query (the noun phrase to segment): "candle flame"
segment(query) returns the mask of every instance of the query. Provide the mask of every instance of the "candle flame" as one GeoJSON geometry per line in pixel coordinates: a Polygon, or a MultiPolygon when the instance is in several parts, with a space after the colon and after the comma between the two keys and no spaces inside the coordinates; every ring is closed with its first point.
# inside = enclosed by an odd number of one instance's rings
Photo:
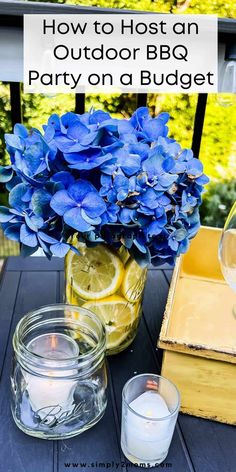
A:
{"type": "Polygon", "coordinates": [[[52,350],[55,350],[57,347],[58,342],[57,337],[54,333],[51,337],[51,346],[52,350]]]}

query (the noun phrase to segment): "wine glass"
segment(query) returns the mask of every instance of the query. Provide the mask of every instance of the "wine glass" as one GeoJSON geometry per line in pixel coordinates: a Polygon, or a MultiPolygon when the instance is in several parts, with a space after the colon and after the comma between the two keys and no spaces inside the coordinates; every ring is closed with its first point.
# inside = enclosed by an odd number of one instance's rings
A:
{"type": "MultiPolygon", "coordinates": [[[[219,246],[219,258],[222,272],[226,281],[232,289],[236,292],[236,202],[235,202],[227,218],[223,231],[219,246]]],[[[233,307],[233,313],[236,318],[236,304],[233,307]]]]}

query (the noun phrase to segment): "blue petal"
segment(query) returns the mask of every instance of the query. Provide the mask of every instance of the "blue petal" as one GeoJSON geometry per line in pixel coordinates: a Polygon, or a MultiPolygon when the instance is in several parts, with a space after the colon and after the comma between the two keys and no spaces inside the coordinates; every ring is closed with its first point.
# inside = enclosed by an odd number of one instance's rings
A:
{"type": "Polygon", "coordinates": [[[53,125],[48,125],[45,132],[44,137],[44,139],[48,142],[50,142],[54,137],[55,133],[55,129],[53,125]]]}
{"type": "Polygon", "coordinates": [[[118,201],[122,201],[126,199],[128,195],[128,190],[127,190],[124,188],[120,188],[120,189],[117,193],[117,199],[118,201]]]}
{"type": "Polygon", "coordinates": [[[155,187],[156,191],[157,190],[167,189],[170,188],[173,183],[177,181],[178,175],[174,174],[164,174],[158,177],[158,182],[156,186],[155,187]]]}
{"type": "Polygon", "coordinates": [[[175,235],[174,233],[175,238],[178,242],[183,240],[187,237],[187,233],[186,229],[182,228],[175,230],[175,235]]]}
{"type": "Polygon", "coordinates": [[[14,218],[14,215],[11,213],[10,212],[8,208],[3,206],[0,206],[0,223],[4,223],[8,222],[14,218]]]}
{"type": "Polygon", "coordinates": [[[101,110],[97,110],[90,114],[89,121],[89,123],[94,124],[98,124],[108,119],[110,119],[110,117],[109,113],[105,112],[101,110]]]}
{"type": "Polygon", "coordinates": [[[6,144],[11,147],[15,149],[22,150],[20,151],[24,150],[24,142],[19,136],[12,134],[5,134],[4,136],[5,138],[6,144]]]}
{"type": "Polygon", "coordinates": [[[203,166],[202,162],[198,159],[196,158],[192,158],[192,159],[188,161],[186,171],[189,174],[195,176],[199,176],[202,174],[203,170],[203,166]]]}
{"type": "Polygon", "coordinates": [[[21,183],[22,184],[18,184],[10,191],[9,196],[9,205],[14,208],[18,209],[23,210],[28,208],[28,203],[22,201],[22,199],[25,194],[27,190],[27,188],[25,184],[21,183]]]}
{"type": "Polygon", "coordinates": [[[148,235],[150,237],[151,237],[155,236],[161,233],[162,231],[162,227],[160,227],[157,221],[152,221],[154,222],[151,222],[147,229],[148,235]]]}
{"type": "Polygon", "coordinates": [[[74,122],[68,129],[67,135],[68,137],[69,138],[73,140],[81,140],[89,133],[89,129],[83,124],[78,120],[74,122]]]}
{"type": "Polygon", "coordinates": [[[160,119],[166,124],[168,121],[170,117],[169,113],[165,112],[163,112],[158,115],[158,119],[160,119]]]}
{"type": "Polygon", "coordinates": [[[92,144],[92,142],[94,146],[95,145],[98,137],[100,136],[100,131],[94,131],[96,132],[91,132],[86,135],[81,139],[81,143],[83,146],[87,146],[92,144]]]}
{"type": "Polygon", "coordinates": [[[55,142],[57,147],[61,152],[66,153],[73,152],[77,152],[83,150],[84,148],[82,145],[77,142],[75,142],[71,140],[65,136],[56,136],[54,139],[55,142]]]}
{"type": "Polygon", "coordinates": [[[209,183],[210,179],[204,174],[202,174],[202,175],[196,178],[195,181],[198,185],[204,185],[208,183],[209,183]]]}
{"type": "Polygon", "coordinates": [[[81,211],[81,215],[84,220],[89,224],[93,225],[97,225],[101,223],[101,218],[99,217],[90,218],[83,209],[82,207],[81,211]]]}
{"type": "Polygon", "coordinates": [[[175,165],[175,161],[172,157],[168,157],[163,161],[162,166],[164,171],[167,172],[171,171],[174,167],[175,165]]]}
{"type": "Polygon", "coordinates": [[[92,218],[96,218],[96,217],[101,215],[106,209],[106,204],[97,192],[89,192],[83,200],[82,205],[83,208],[87,215],[92,218]]]}
{"type": "Polygon", "coordinates": [[[12,179],[13,175],[13,171],[11,167],[9,166],[5,166],[7,167],[0,166],[0,183],[6,183],[10,181],[12,179]]]}
{"type": "Polygon", "coordinates": [[[134,127],[133,127],[131,122],[126,120],[120,120],[118,123],[118,130],[119,134],[124,134],[129,133],[127,134],[134,133],[134,127]]]}
{"type": "Polygon", "coordinates": [[[36,234],[27,227],[26,224],[23,224],[20,229],[20,241],[27,246],[34,247],[38,246],[38,242],[36,234]]]}
{"type": "Polygon", "coordinates": [[[10,180],[10,181],[6,183],[6,188],[8,191],[9,192],[11,191],[13,187],[17,185],[17,184],[22,182],[20,178],[21,177],[15,176],[10,180]]]}
{"type": "Polygon", "coordinates": [[[17,223],[13,224],[10,224],[4,231],[4,233],[5,237],[11,240],[18,242],[20,241],[20,233],[21,223],[17,223]]]}
{"type": "Polygon", "coordinates": [[[65,212],[74,207],[75,207],[75,202],[68,194],[66,190],[61,190],[57,192],[56,192],[54,196],[52,198],[50,204],[51,208],[60,216],[64,215],[65,212]]]}
{"type": "Polygon", "coordinates": [[[52,198],[52,196],[50,193],[43,189],[38,189],[33,193],[31,201],[32,208],[35,214],[42,217],[46,217],[49,216],[52,211],[50,207],[50,202],[52,198]]]}
{"type": "Polygon", "coordinates": [[[94,228],[84,220],[81,215],[81,211],[79,207],[68,210],[64,215],[64,220],[67,225],[77,230],[77,231],[84,232],[85,232],[90,230],[94,228]]]}
{"type": "Polygon", "coordinates": [[[149,111],[147,107],[139,107],[134,113],[131,118],[130,120],[131,124],[135,127],[142,127],[143,123],[143,121],[149,118],[149,111]]]}
{"type": "Polygon", "coordinates": [[[52,244],[54,244],[58,242],[57,239],[56,239],[41,231],[40,232],[39,230],[38,235],[39,238],[47,243],[52,244]]]}
{"type": "Polygon", "coordinates": [[[72,169],[85,170],[95,169],[94,168],[98,167],[107,161],[107,159],[106,155],[104,155],[93,159],[94,158],[88,159],[90,160],[80,157],[78,158],[76,164],[69,165],[69,167],[72,169]]]}
{"type": "Polygon", "coordinates": [[[147,248],[144,244],[140,243],[137,239],[134,239],[133,243],[134,243],[137,248],[138,248],[141,253],[145,254],[147,252],[147,248]]]}
{"type": "Polygon", "coordinates": [[[21,256],[24,257],[28,257],[35,253],[37,251],[38,247],[39,246],[31,247],[30,247],[26,245],[22,244],[21,249],[21,256]]]}
{"type": "Polygon", "coordinates": [[[25,221],[27,225],[31,230],[36,232],[40,228],[43,226],[44,222],[43,218],[42,217],[33,215],[35,216],[29,217],[27,214],[25,217],[25,221]]]}
{"type": "Polygon", "coordinates": [[[144,132],[152,141],[156,141],[160,135],[161,136],[162,136],[165,130],[165,126],[162,120],[157,118],[158,119],[151,119],[144,122],[143,129],[144,132]]]}
{"type": "Polygon", "coordinates": [[[127,224],[131,222],[132,221],[132,217],[134,212],[132,209],[124,208],[120,210],[119,217],[119,221],[124,224],[127,224]]]}
{"type": "Polygon", "coordinates": [[[123,171],[127,176],[131,176],[137,173],[140,169],[141,161],[141,157],[138,155],[133,155],[121,150],[120,153],[120,157],[118,153],[118,156],[117,165],[121,167],[123,171]]]}
{"type": "Polygon", "coordinates": [[[55,182],[59,182],[63,184],[66,190],[70,185],[72,185],[73,184],[75,179],[74,178],[71,174],[70,172],[66,171],[60,171],[53,175],[54,176],[50,179],[55,182]]]}
{"type": "Polygon", "coordinates": [[[72,124],[78,120],[78,116],[75,113],[71,112],[67,112],[61,117],[61,121],[63,125],[66,128],[68,128],[73,125],[72,124]]]}
{"type": "Polygon", "coordinates": [[[28,132],[24,125],[20,124],[15,124],[14,129],[14,134],[22,138],[23,138],[23,139],[28,137],[28,132]]]}
{"type": "Polygon", "coordinates": [[[77,164],[78,161],[81,162],[88,160],[88,161],[101,155],[101,148],[99,147],[95,147],[93,148],[87,149],[80,152],[69,153],[65,153],[64,156],[65,160],[70,164],[77,164]]]}
{"type": "Polygon", "coordinates": [[[179,244],[178,243],[176,240],[171,237],[170,237],[168,241],[168,243],[171,249],[176,252],[178,249],[179,244]]]}
{"type": "Polygon", "coordinates": [[[79,179],[72,185],[68,188],[68,193],[71,198],[76,202],[78,203],[82,201],[88,193],[89,192],[96,190],[94,186],[91,183],[81,179],[79,179]]]}
{"type": "Polygon", "coordinates": [[[56,131],[60,131],[61,129],[61,125],[59,116],[57,114],[53,114],[49,117],[48,121],[48,125],[53,126],[56,131]]]}
{"type": "Polygon", "coordinates": [[[62,258],[67,254],[70,249],[70,245],[65,243],[61,243],[59,242],[50,246],[51,253],[58,257],[62,258]]]}

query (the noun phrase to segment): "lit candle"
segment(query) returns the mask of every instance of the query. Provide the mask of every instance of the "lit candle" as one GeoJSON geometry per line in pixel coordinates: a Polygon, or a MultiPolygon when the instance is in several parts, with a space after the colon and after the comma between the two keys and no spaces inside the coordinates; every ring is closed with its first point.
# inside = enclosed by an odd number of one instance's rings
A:
{"type": "Polygon", "coordinates": [[[59,360],[57,367],[61,365],[62,369],[58,371],[54,367],[50,367],[46,376],[40,376],[40,368],[38,371],[39,376],[27,373],[25,377],[27,384],[27,389],[29,396],[29,400],[32,408],[41,418],[45,418],[51,407],[57,408],[58,414],[69,410],[73,402],[73,393],[77,382],[72,379],[66,379],[65,376],[69,376],[76,372],[76,369],[62,371],[68,364],[68,359],[79,355],[79,348],[76,342],[70,337],[64,334],[58,333],[42,334],[30,341],[26,348],[34,354],[42,357],[42,365],[52,364],[56,366],[56,361],[59,360]]]}
{"type": "Polygon", "coordinates": [[[153,465],[162,462],[166,457],[173,433],[174,425],[168,417],[170,412],[164,399],[158,392],[149,390],[140,395],[134,400],[130,402],[129,406],[134,412],[129,409],[125,420],[124,431],[126,446],[125,456],[128,451],[128,458],[133,462],[153,465]]]}

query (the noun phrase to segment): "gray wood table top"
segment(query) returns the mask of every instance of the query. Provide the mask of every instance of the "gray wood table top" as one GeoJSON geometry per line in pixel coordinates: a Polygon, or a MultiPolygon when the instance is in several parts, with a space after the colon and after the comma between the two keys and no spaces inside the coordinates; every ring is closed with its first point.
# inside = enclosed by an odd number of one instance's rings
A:
{"type": "MultiPolygon", "coordinates": [[[[49,262],[44,258],[31,258],[11,257],[6,262],[2,271],[0,291],[0,449],[0,472],[63,472],[67,470],[98,471],[113,470],[111,471],[142,470],[132,465],[125,459],[120,448],[121,392],[125,382],[136,373],[151,372],[160,374],[161,352],[155,348],[160,328],[172,272],[168,269],[153,269],[149,271],[143,306],[143,315],[137,336],[133,344],[124,352],[119,355],[108,358],[108,373],[109,381],[107,410],[104,417],[96,426],[79,436],[63,441],[49,441],[39,440],[26,435],[16,427],[11,416],[9,379],[11,367],[12,345],[12,336],[16,325],[20,318],[29,311],[43,305],[62,301],[64,289],[63,261],[56,258],[49,262]]],[[[151,470],[170,470],[174,472],[236,472],[236,428],[214,422],[180,414],[168,456],[162,465],[151,470]]]]}

